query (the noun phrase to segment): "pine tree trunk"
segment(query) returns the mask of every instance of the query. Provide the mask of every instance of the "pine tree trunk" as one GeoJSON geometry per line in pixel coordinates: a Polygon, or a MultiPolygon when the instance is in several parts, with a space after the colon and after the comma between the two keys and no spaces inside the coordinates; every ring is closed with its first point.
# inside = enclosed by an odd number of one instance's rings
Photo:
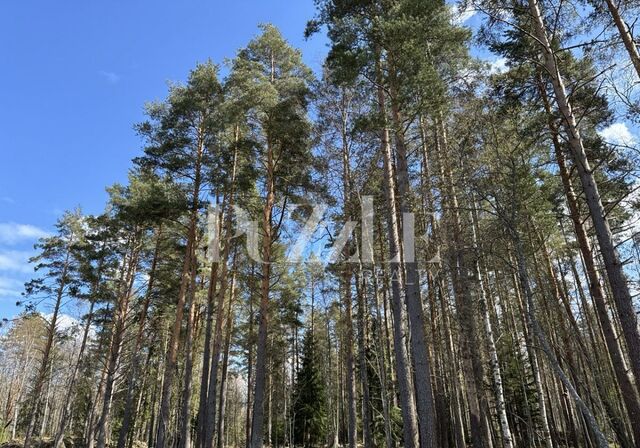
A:
{"type": "Polygon", "coordinates": [[[120,282],[121,286],[118,295],[110,344],[107,361],[107,366],[101,413],[97,425],[97,431],[96,440],[97,448],[105,448],[108,442],[109,434],[108,426],[111,412],[112,398],[116,375],[125,335],[126,327],[126,321],[129,310],[129,302],[132,295],[132,290],[138,265],[138,257],[140,248],[139,235],[139,230],[130,242],[129,260],[123,263],[123,270],[126,269],[126,274],[123,275],[120,282]]]}
{"type": "Polygon", "coordinates": [[[474,349],[478,344],[471,287],[468,274],[467,258],[464,253],[465,244],[463,240],[461,219],[459,211],[459,205],[452,172],[448,162],[452,157],[449,153],[444,124],[441,117],[436,117],[436,128],[438,133],[437,144],[437,159],[443,184],[443,197],[447,214],[450,236],[453,246],[448,258],[452,275],[456,308],[459,318],[462,360],[469,412],[472,443],[474,448],[485,448],[489,442],[483,420],[480,397],[482,393],[481,386],[478,381],[479,372],[477,366],[481,364],[478,351],[474,349]]]}
{"type": "MultiPolygon", "coordinates": [[[[211,345],[213,329],[213,319],[215,304],[216,290],[216,286],[218,282],[218,275],[219,263],[213,261],[210,272],[207,299],[207,318],[205,328],[205,335],[202,366],[199,400],[199,408],[197,421],[196,442],[196,448],[203,448],[207,427],[206,425],[207,401],[211,366],[211,345]]],[[[218,235],[222,227],[219,226],[218,235]]]]}
{"type": "Polygon", "coordinates": [[[348,440],[349,448],[355,448],[357,444],[357,411],[355,375],[355,364],[353,350],[353,328],[351,287],[352,275],[348,260],[345,260],[345,264],[342,277],[343,301],[345,330],[344,341],[344,349],[346,373],[346,383],[348,414],[348,440]]]}
{"type": "Polygon", "coordinates": [[[522,289],[525,295],[525,307],[527,311],[527,318],[536,338],[539,342],[542,350],[545,354],[550,365],[553,369],[575,403],[577,408],[581,411],[587,425],[596,438],[595,442],[598,448],[608,448],[609,444],[606,438],[600,429],[595,418],[590,410],[579,395],[566,375],[560,366],[556,357],[550,346],[546,336],[537,320],[534,306],[533,295],[529,282],[528,274],[522,244],[515,232],[512,228],[510,231],[514,240],[516,254],[518,278],[522,289]]]}
{"type": "Polygon", "coordinates": [[[147,288],[140,313],[140,319],[138,325],[138,329],[133,349],[133,354],[132,363],[127,381],[127,394],[125,400],[125,405],[122,425],[119,432],[118,443],[117,448],[125,448],[127,436],[133,420],[133,404],[135,385],[139,372],[140,356],[139,352],[142,342],[149,308],[151,300],[151,296],[154,286],[162,233],[162,224],[160,224],[157,229],[155,246],[147,284],[147,288]]]}
{"type": "MultiPolygon", "coordinates": [[[[253,382],[254,378],[253,371],[253,344],[254,332],[253,328],[255,316],[254,317],[253,297],[250,293],[249,300],[248,333],[247,366],[247,388],[246,392],[247,398],[246,414],[245,419],[245,444],[246,448],[250,448],[252,420],[251,415],[253,396],[253,382]]],[[[255,275],[255,265],[252,265],[252,275],[255,275]]]]}
{"type": "Polygon", "coordinates": [[[377,320],[376,331],[377,352],[376,356],[379,373],[381,393],[386,448],[393,448],[393,444],[390,411],[390,401],[388,395],[387,364],[387,356],[385,352],[385,348],[383,328],[384,322],[381,311],[382,305],[380,298],[378,282],[376,273],[374,271],[373,280],[373,286],[376,302],[376,316],[377,320]]]}
{"type": "Polygon", "coordinates": [[[42,358],[32,392],[33,402],[27,427],[25,434],[24,448],[30,448],[34,431],[40,412],[39,408],[41,400],[42,390],[46,381],[47,373],[50,368],[50,359],[56,333],[57,321],[64,293],[68,279],[68,273],[71,255],[68,249],[67,249],[58,287],[56,293],[56,299],[50,323],[47,329],[47,337],[43,351],[42,358]]]}
{"type": "Polygon", "coordinates": [[[410,232],[414,228],[408,221],[414,215],[410,205],[411,189],[409,179],[406,145],[404,140],[403,125],[396,96],[397,81],[396,77],[392,76],[392,85],[391,106],[396,147],[396,173],[399,209],[403,220],[402,224],[403,228],[401,257],[405,275],[405,301],[409,320],[411,337],[410,341],[413,364],[416,374],[414,378],[415,395],[419,426],[420,446],[424,448],[431,448],[435,440],[435,415],[433,403],[433,393],[431,383],[431,369],[424,324],[424,313],[420,291],[420,277],[417,263],[415,259],[415,234],[410,232]]]}
{"type": "Polygon", "coordinates": [[[381,82],[382,75],[379,58],[376,63],[377,93],[379,114],[383,121],[383,127],[381,135],[381,142],[384,164],[384,182],[387,207],[387,219],[389,250],[392,260],[390,264],[391,278],[391,305],[393,316],[393,332],[394,348],[400,405],[403,418],[404,448],[414,448],[419,446],[418,436],[419,438],[411,378],[411,366],[406,348],[405,315],[402,296],[403,286],[403,276],[399,262],[400,256],[400,239],[398,229],[398,218],[391,150],[389,139],[389,130],[386,125],[386,114],[385,97],[381,82]]]}
{"type": "Polygon", "coordinates": [[[537,0],[528,0],[529,10],[533,20],[536,36],[542,47],[542,54],[547,74],[551,81],[555,95],[556,102],[562,118],[569,146],[581,183],[599,244],[607,275],[627,346],[632,370],[637,382],[640,377],[640,334],[626,276],[616,248],[593,172],[589,164],[573,111],[566,92],[565,85],[551,46],[537,0]]]}
{"type": "Polygon", "coordinates": [[[225,417],[227,397],[227,385],[230,343],[231,337],[233,330],[233,324],[235,297],[235,270],[231,278],[229,305],[225,329],[224,351],[223,361],[221,371],[220,390],[220,394],[218,410],[217,431],[218,436],[217,443],[217,448],[224,448],[225,444],[225,417]]]}
{"type": "MultiPolygon", "coordinates": [[[[185,356],[184,379],[178,425],[179,432],[178,437],[178,448],[190,448],[191,444],[191,401],[193,377],[193,344],[196,309],[195,297],[196,293],[196,267],[192,264],[190,286],[188,295],[187,308],[188,312],[186,338],[184,346],[185,356]]],[[[195,258],[192,263],[195,264],[195,258]]]]}
{"type": "Polygon", "coordinates": [[[226,228],[226,246],[223,252],[220,277],[220,285],[217,292],[216,309],[216,318],[209,381],[208,387],[207,408],[205,412],[205,429],[204,448],[212,448],[214,444],[215,432],[216,408],[219,368],[218,368],[222,354],[223,330],[223,323],[225,319],[224,304],[228,281],[228,267],[227,267],[231,234],[231,216],[230,218],[231,209],[229,207],[226,228]]]}
{"type": "Polygon", "coordinates": [[[640,78],[640,55],[636,44],[629,28],[621,16],[618,8],[612,0],[605,0],[607,7],[627,51],[630,59],[639,78],[640,78]]]}
{"type": "MultiPolygon", "coordinates": [[[[104,363],[101,373],[100,380],[96,388],[95,394],[91,402],[89,415],[86,421],[83,437],[86,448],[93,448],[95,443],[96,420],[97,412],[100,400],[103,393],[107,374],[108,363],[104,363]]],[[[99,353],[103,352],[104,346],[102,340],[97,351],[99,353]]]]}
{"type": "Polygon", "coordinates": [[[262,448],[264,432],[264,401],[266,380],[267,340],[270,287],[272,231],[272,215],[275,198],[274,157],[271,142],[268,142],[266,162],[267,174],[265,187],[266,193],[262,224],[263,235],[262,246],[262,263],[261,294],[255,375],[255,383],[251,429],[250,448],[262,448]]]}
{"type": "Polygon", "coordinates": [[[202,179],[202,160],[204,149],[204,143],[201,131],[198,138],[196,162],[192,194],[193,194],[188,226],[187,241],[181,275],[181,280],[176,307],[176,317],[171,330],[169,342],[165,358],[165,368],[162,387],[156,443],[156,448],[166,448],[168,444],[168,435],[170,420],[172,386],[176,371],[178,348],[179,344],[186,298],[191,280],[192,266],[195,262],[195,257],[198,215],[200,204],[200,191],[202,179]]]}
{"type": "Polygon", "coordinates": [[[371,409],[370,390],[368,368],[368,362],[366,354],[367,342],[368,341],[367,334],[368,328],[367,324],[366,295],[366,286],[364,282],[361,265],[359,271],[355,279],[356,285],[357,302],[358,340],[358,354],[359,360],[360,378],[362,390],[362,412],[363,440],[364,446],[373,446],[373,439],[371,421],[371,409]]]}

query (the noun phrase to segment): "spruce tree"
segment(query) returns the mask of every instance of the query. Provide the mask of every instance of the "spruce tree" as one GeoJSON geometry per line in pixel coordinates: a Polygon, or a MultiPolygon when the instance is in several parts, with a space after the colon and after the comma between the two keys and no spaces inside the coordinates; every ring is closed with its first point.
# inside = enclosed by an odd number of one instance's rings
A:
{"type": "Polygon", "coordinates": [[[314,332],[308,329],[304,339],[301,366],[297,373],[292,401],[292,417],[294,424],[294,443],[301,446],[310,447],[322,445],[326,439],[327,425],[327,406],[325,384],[322,372],[322,358],[314,332]]]}

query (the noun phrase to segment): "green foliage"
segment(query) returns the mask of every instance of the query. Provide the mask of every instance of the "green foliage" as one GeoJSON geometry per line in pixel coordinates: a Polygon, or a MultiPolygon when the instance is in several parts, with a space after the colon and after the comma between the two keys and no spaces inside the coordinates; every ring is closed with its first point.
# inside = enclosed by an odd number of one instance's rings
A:
{"type": "Polygon", "coordinates": [[[58,295],[62,297],[79,297],[82,283],[79,275],[80,267],[78,256],[80,251],[84,244],[85,228],[84,219],[79,210],[72,212],[66,212],[59,220],[56,225],[56,234],[49,237],[42,238],[34,247],[40,252],[29,261],[35,265],[35,271],[42,275],[33,279],[25,285],[25,294],[26,300],[24,304],[28,312],[34,312],[39,304],[50,305],[58,300],[58,295]]]}
{"type": "MultiPolygon", "coordinates": [[[[275,191],[289,196],[313,189],[313,185],[310,168],[314,166],[315,161],[311,151],[311,125],[307,116],[307,109],[310,92],[309,85],[313,78],[311,70],[303,64],[300,52],[292,48],[284,39],[278,30],[272,25],[263,25],[261,35],[250,42],[248,46],[240,51],[232,63],[231,73],[225,85],[230,106],[247,120],[250,129],[256,129],[251,137],[259,161],[268,169],[272,169],[272,177],[275,191]],[[267,167],[267,152],[272,151],[272,168],[267,167]]],[[[263,177],[267,174],[261,171],[263,177]]]]}
{"type": "MultiPolygon", "coordinates": [[[[137,130],[146,142],[145,155],[134,160],[135,164],[144,169],[161,171],[171,178],[184,184],[189,194],[194,195],[193,186],[200,187],[213,177],[211,173],[219,169],[219,147],[218,136],[223,124],[220,108],[224,98],[222,87],[218,79],[218,68],[211,62],[197,65],[191,72],[185,85],[172,85],[168,97],[164,102],[147,105],[148,120],[137,125],[137,130]]],[[[192,197],[190,202],[197,207],[200,198],[192,197]]]]}
{"type": "Polygon", "coordinates": [[[308,330],[305,335],[301,368],[297,373],[293,396],[292,413],[291,417],[294,422],[294,443],[306,447],[322,445],[325,441],[327,429],[327,405],[324,379],[322,373],[322,359],[318,344],[312,331],[308,330]]]}

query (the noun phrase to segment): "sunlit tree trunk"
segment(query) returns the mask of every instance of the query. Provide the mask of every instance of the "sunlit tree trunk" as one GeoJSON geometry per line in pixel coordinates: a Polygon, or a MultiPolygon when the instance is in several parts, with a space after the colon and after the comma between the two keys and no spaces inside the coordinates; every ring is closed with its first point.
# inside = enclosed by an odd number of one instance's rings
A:
{"type": "Polygon", "coordinates": [[[474,313],[474,308],[468,269],[467,258],[464,253],[465,243],[463,239],[461,219],[457,194],[450,165],[452,157],[449,151],[444,124],[441,117],[436,117],[437,141],[438,150],[436,154],[441,180],[443,184],[443,197],[449,231],[449,236],[453,245],[448,256],[454,289],[454,295],[460,328],[460,336],[462,348],[462,362],[466,389],[467,403],[469,410],[471,437],[474,448],[486,447],[489,442],[482,413],[480,395],[482,394],[479,371],[481,364],[479,352],[473,348],[478,346],[477,330],[474,313]]]}
{"type": "Polygon", "coordinates": [[[200,190],[202,182],[202,160],[204,149],[204,144],[202,132],[198,137],[192,196],[193,195],[188,225],[187,240],[181,275],[180,287],[176,307],[175,320],[171,329],[170,337],[165,358],[165,362],[156,441],[156,448],[166,448],[168,441],[172,387],[176,371],[177,357],[184,312],[184,307],[187,296],[192,274],[192,267],[195,263],[195,257],[198,217],[200,205],[200,190]]]}
{"type": "Polygon", "coordinates": [[[611,0],[605,0],[609,12],[627,51],[630,59],[639,78],[640,78],[640,55],[635,41],[630,29],[624,21],[616,4],[611,0]]]}
{"type": "Polygon", "coordinates": [[[602,202],[597,183],[587,157],[574,113],[566,91],[563,78],[548,37],[543,18],[537,0],[528,0],[529,11],[533,21],[535,35],[540,45],[547,76],[552,83],[556,103],[562,118],[562,122],[575,167],[579,176],[599,244],[609,282],[626,343],[632,370],[637,381],[640,376],[640,335],[627,279],[625,275],[602,202]]]}
{"type": "Polygon", "coordinates": [[[138,259],[140,248],[140,233],[138,229],[135,235],[130,239],[128,254],[123,263],[123,272],[118,293],[110,345],[107,360],[107,371],[102,399],[102,409],[98,420],[96,440],[97,448],[105,448],[110,434],[108,428],[111,411],[112,399],[118,364],[123,346],[130,301],[135,277],[138,267],[138,259]]]}
{"type": "Polygon", "coordinates": [[[48,373],[50,369],[51,358],[51,354],[57,329],[57,322],[64,294],[68,281],[68,275],[71,256],[69,248],[67,249],[63,263],[60,277],[55,294],[56,299],[51,319],[47,328],[47,334],[40,364],[32,392],[33,401],[31,405],[31,410],[30,415],[25,433],[24,448],[30,448],[38,417],[40,414],[40,406],[42,398],[42,390],[46,381],[48,373]]]}
{"type": "Polygon", "coordinates": [[[424,448],[431,448],[435,441],[435,415],[433,401],[433,393],[431,383],[431,369],[425,331],[424,313],[420,289],[420,278],[417,262],[415,258],[415,234],[408,234],[407,230],[412,228],[409,222],[410,216],[414,216],[410,203],[411,190],[407,157],[407,149],[405,143],[402,119],[397,97],[398,80],[392,67],[391,86],[391,113],[393,122],[396,152],[396,175],[399,207],[398,211],[403,219],[403,230],[400,254],[405,276],[405,300],[410,327],[411,336],[410,341],[413,364],[416,373],[419,377],[414,378],[415,396],[419,427],[420,446],[424,448]]]}
{"type": "Polygon", "coordinates": [[[76,362],[73,368],[67,387],[67,392],[54,442],[54,448],[61,448],[63,444],[64,436],[67,427],[69,423],[71,412],[71,408],[73,401],[73,397],[76,393],[76,383],[81,364],[84,358],[90,331],[93,323],[95,300],[95,296],[98,286],[102,279],[102,268],[103,262],[101,259],[98,265],[96,278],[92,286],[90,296],[91,294],[90,304],[83,331],[82,338],[76,362]]]}
{"type": "Polygon", "coordinates": [[[394,349],[400,404],[403,417],[403,427],[405,448],[413,448],[419,446],[419,437],[411,377],[411,366],[406,348],[405,315],[403,300],[404,279],[400,263],[400,241],[398,219],[398,210],[395,193],[395,185],[392,161],[392,153],[389,138],[389,130],[386,124],[386,115],[385,96],[381,83],[382,75],[379,58],[377,63],[377,94],[379,114],[383,121],[383,127],[381,135],[385,192],[387,205],[387,219],[389,252],[392,259],[390,264],[391,279],[391,305],[393,316],[393,327],[394,349]]]}
{"type": "Polygon", "coordinates": [[[272,214],[275,201],[274,157],[272,143],[268,140],[265,166],[267,171],[265,184],[266,196],[263,209],[262,226],[262,262],[261,293],[255,375],[255,383],[253,405],[250,448],[262,448],[264,432],[264,401],[266,380],[268,324],[271,264],[272,260],[271,254],[272,244],[272,214]]]}
{"type": "Polygon", "coordinates": [[[156,232],[156,241],[147,284],[147,288],[140,313],[137,333],[133,348],[133,355],[132,364],[129,370],[127,381],[127,394],[125,400],[125,405],[122,425],[120,429],[117,448],[125,448],[127,436],[134,417],[133,406],[135,384],[138,379],[140,360],[140,355],[139,351],[143,340],[145,326],[147,321],[147,316],[151,300],[151,295],[153,291],[159,254],[162,231],[162,224],[160,224],[156,232]]]}

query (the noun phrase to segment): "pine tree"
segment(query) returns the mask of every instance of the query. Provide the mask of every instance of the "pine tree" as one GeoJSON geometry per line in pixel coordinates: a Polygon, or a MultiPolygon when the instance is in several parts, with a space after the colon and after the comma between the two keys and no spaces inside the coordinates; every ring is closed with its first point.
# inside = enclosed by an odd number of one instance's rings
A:
{"type": "Polygon", "coordinates": [[[263,197],[261,232],[261,294],[255,377],[255,390],[252,415],[251,448],[262,448],[264,434],[265,392],[267,380],[267,345],[272,266],[274,260],[273,247],[278,238],[280,220],[274,214],[276,210],[276,201],[292,201],[306,191],[312,190],[310,173],[313,162],[309,138],[311,129],[306,115],[311,72],[302,62],[300,53],[289,46],[276,28],[265,24],[262,35],[252,41],[233,62],[232,72],[227,84],[238,107],[245,111],[248,120],[256,126],[257,157],[260,168],[260,191],[263,197]]]}
{"type": "Polygon", "coordinates": [[[80,211],[68,212],[57,222],[57,234],[41,240],[35,247],[41,252],[31,260],[36,263],[36,271],[42,272],[42,276],[27,283],[25,296],[28,300],[25,305],[29,311],[35,311],[37,306],[52,306],[50,317],[48,318],[46,340],[43,348],[39,366],[30,395],[30,402],[28,408],[28,423],[25,433],[24,448],[30,448],[36,429],[36,425],[42,416],[43,390],[49,378],[52,362],[52,353],[59,338],[58,320],[65,301],[78,296],[80,292],[79,263],[78,250],[83,238],[84,231],[80,211]]]}

